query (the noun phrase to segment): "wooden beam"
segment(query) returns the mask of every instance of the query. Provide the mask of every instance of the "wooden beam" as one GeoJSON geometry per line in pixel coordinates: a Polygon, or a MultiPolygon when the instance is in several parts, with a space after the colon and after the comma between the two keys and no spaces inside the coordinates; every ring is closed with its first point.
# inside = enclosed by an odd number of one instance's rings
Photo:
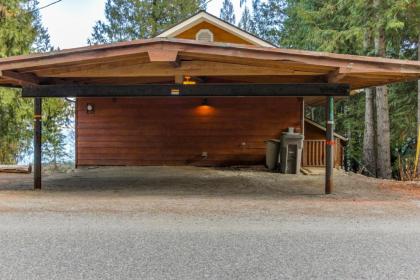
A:
{"type": "Polygon", "coordinates": [[[150,49],[149,51],[148,49],[148,54],[150,62],[173,62],[177,61],[178,57],[178,51],[176,50],[166,50],[150,49]]]}
{"type": "Polygon", "coordinates": [[[30,164],[28,165],[0,165],[0,173],[26,173],[28,174],[32,172],[32,165],[30,164]]]}
{"type": "Polygon", "coordinates": [[[9,80],[10,80],[14,81],[18,83],[22,86],[29,85],[36,85],[40,83],[40,79],[35,74],[29,73],[20,73],[15,71],[7,70],[0,70],[0,77],[3,77],[9,80]]]}
{"type": "Polygon", "coordinates": [[[22,97],[127,97],[131,96],[136,97],[169,97],[173,96],[186,97],[241,97],[288,96],[348,96],[350,92],[349,86],[344,84],[199,84],[195,85],[165,84],[145,84],[143,85],[121,86],[95,85],[44,85],[40,86],[24,87],[22,93],[22,97]]]}
{"type": "Polygon", "coordinates": [[[148,51],[149,61],[152,62],[167,62],[171,64],[175,67],[179,67],[180,65],[180,61],[178,55],[178,51],[176,50],[163,50],[151,49],[148,51]]]}
{"type": "Polygon", "coordinates": [[[9,70],[0,70],[0,78],[3,77],[8,80],[12,81],[19,84],[19,85],[23,87],[26,86],[32,86],[44,84],[44,85],[53,84],[78,84],[78,82],[66,79],[58,78],[43,78],[31,73],[21,73],[9,70]]]}
{"type": "Polygon", "coordinates": [[[77,81],[71,79],[55,78],[43,78],[41,84],[44,85],[49,85],[56,84],[67,85],[84,84],[83,82],[77,81]]]}
{"type": "Polygon", "coordinates": [[[342,82],[342,81],[346,76],[346,75],[341,73],[340,70],[340,69],[330,72],[327,76],[327,79],[328,83],[338,83],[342,82]]]}
{"type": "Polygon", "coordinates": [[[135,64],[121,66],[109,65],[103,65],[96,67],[90,67],[86,69],[74,67],[72,68],[65,68],[49,71],[38,71],[37,74],[41,77],[60,77],[64,78],[79,77],[142,77],[165,76],[185,75],[192,76],[224,76],[253,75],[257,76],[276,75],[323,75],[323,73],[306,71],[297,71],[279,67],[250,66],[238,64],[207,61],[182,61],[179,67],[175,67],[171,62],[159,62],[135,64]]]}
{"type": "Polygon", "coordinates": [[[42,155],[41,153],[42,149],[42,143],[41,138],[42,140],[42,98],[36,97],[34,100],[34,189],[42,189],[42,155]]]}
{"type": "MultiPolygon", "coordinates": [[[[86,69],[93,68],[102,67],[102,65],[112,65],[115,67],[137,63],[145,63],[150,62],[149,57],[147,52],[145,53],[140,53],[132,55],[123,56],[99,58],[93,59],[95,60],[76,61],[59,64],[56,64],[45,66],[26,67],[20,70],[22,74],[23,73],[33,73],[39,76],[37,71],[60,71],[60,69],[71,69],[75,70],[80,69],[86,69]]],[[[0,70],[1,68],[1,62],[0,64],[0,70]]]]}

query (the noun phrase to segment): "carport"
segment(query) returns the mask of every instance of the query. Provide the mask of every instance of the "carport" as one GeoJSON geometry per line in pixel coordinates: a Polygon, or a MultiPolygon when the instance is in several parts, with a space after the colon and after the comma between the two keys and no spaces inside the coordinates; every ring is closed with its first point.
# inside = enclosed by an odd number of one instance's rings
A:
{"type": "Polygon", "coordinates": [[[41,165],[42,97],[111,98],[133,97],[138,98],[160,97],[167,98],[188,98],[233,97],[237,98],[296,97],[302,98],[305,104],[326,106],[326,163],[325,194],[333,192],[334,99],[350,95],[351,91],[368,87],[404,81],[417,80],[420,76],[420,62],[295,50],[260,47],[213,42],[209,43],[182,39],[155,38],[150,39],[65,50],[48,53],[12,57],[0,60],[0,86],[22,88],[22,98],[34,98],[34,189],[41,189],[41,165]]]}

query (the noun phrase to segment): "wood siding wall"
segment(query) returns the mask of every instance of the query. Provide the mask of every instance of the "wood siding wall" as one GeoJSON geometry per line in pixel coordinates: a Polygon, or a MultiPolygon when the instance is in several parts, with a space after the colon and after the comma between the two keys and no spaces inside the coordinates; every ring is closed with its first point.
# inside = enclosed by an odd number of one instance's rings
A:
{"type": "Polygon", "coordinates": [[[280,138],[281,132],[292,126],[301,131],[301,117],[302,99],[297,98],[209,98],[207,106],[202,105],[203,99],[197,98],[77,98],[77,123],[76,128],[77,166],[98,165],[187,165],[209,166],[243,164],[262,164],[265,158],[265,140],[272,138],[280,138]],[[88,103],[94,105],[94,114],[88,114],[85,107],[88,103]],[[203,153],[207,153],[207,158],[203,157],[203,153]]]}

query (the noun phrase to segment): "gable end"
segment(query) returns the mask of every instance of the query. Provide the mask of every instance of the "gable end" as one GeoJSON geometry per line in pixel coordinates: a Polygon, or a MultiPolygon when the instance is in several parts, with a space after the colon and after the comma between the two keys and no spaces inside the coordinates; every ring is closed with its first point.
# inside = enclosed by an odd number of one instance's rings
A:
{"type": "Polygon", "coordinates": [[[213,39],[215,42],[230,43],[250,45],[265,47],[275,48],[276,46],[257,37],[237,27],[214,16],[204,11],[202,11],[197,14],[172,27],[158,35],[157,37],[187,39],[196,40],[198,32],[202,29],[209,29],[214,35],[213,39]]]}

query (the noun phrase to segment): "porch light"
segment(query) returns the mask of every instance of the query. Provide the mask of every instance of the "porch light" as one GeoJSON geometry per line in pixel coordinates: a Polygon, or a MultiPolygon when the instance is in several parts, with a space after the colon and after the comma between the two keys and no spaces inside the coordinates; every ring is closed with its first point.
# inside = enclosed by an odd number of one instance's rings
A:
{"type": "Polygon", "coordinates": [[[191,77],[189,76],[185,76],[183,81],[183,85],[195,85],[196,83],[196,81],[191,80],[191,77]]]}
{"type": "Polygon", "coordinates": [[[86,111],[89,115],[90,114],[94,113],[94,105],[89,103],[86,105],[86,111]]]}
{"type": "Polygon", "coordinates": [[[197,115],[202,117],[206,116],[210,116],[214,114],[216,110],[215,109],[213,106],[209,105],[209,101],[208,98],[204,98],[201,100],[201,104],[196,107],[195,112],[197,115]]]}

